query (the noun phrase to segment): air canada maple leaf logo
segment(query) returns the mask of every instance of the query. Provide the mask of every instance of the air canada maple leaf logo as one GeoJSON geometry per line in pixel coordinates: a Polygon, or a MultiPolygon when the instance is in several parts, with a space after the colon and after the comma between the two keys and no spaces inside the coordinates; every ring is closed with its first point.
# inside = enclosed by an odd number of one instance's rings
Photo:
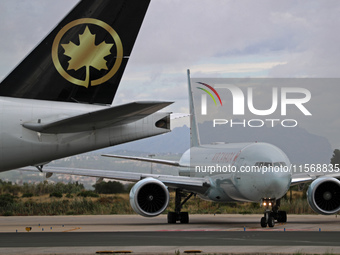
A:
{"type": "Polygon", "coordinates": [[[55,38],[52,47],[52,60],[57,70],[65,79],[74,84],[86,87],[99,85],[110,79],[118,70],[121,64],[123,57],[123,47],[118,34],[106,23],[96,19],[84,18],[69,23],[61,29],[55,38]],[[98,26],[106,30],[105,32],[110,34],[114,42],[115,43],[107,43],[103,41],[96,44],[97,35],[91,32],[88,24],[98,26]],[[77,34],[79,38],[72,38],[64,43],[60,43],[64,35],[71,29],[79,25],[84,25],[85,23],[86,26],[82,33],[79,29],[77,34]],[[91,67],[98,70],[108,70],[103,76],[93,80],[91,80],[91,67]],[[115,45],[116,49],[116,56],[113,56],[115,60],[114,65],[109,68],[107,65],[107,61],[105,58],[112,55],[111,51],[115,45]],[[85,79],[80,79],[71,75],[68,71],[72,70],[77,71],[81,69],[86,72],[85,79]],[[63,55],[69,57],[68,64],[61,64],[59,58],[59,46],[64,50],[63,55]]]}
{"type": "Polygon", "coordinates": [[[77,70],[85,66],[86,68],[86,78],[85,80],[86,84],[89,84],[90,70],[90,66],[99,70],[103,69],[108,70],[106,63],[107,61],[103,58],[111,54],[110,50],[114,44],[107,44],[103,42],[98,45],[95,45],[95,35],[91,34],[91,33],[87,25],[83,34],[79,35],[79,41],[80,41],[79,45],[74,44],[72,41],[67,44],[60,44],[65,50],[64,55],[71,57],[71,61],[70,59],[69,64],[67,71],[72,69],[77,70]]]}

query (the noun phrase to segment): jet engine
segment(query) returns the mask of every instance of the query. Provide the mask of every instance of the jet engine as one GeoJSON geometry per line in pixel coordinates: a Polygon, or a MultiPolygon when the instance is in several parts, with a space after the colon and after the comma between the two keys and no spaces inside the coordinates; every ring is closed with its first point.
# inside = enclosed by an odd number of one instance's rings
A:
{"type": "Polygon", "coordinates": [[[145,217],[153,217],[157,216],[163,212],[167,208],[169,201],[169,193],[167,187],[160,181],[153,178],[146,178],[136,183],[133,187],[130,192],[130,202],[131,206],[135,212],[145,217]]]}
{"type": "Polygon", "coordinates": [[[325,215],[329,215],[337,213],[340,209],[340,181],[334,178],[330,177],[322,177],[313,181],[310,185],[307,191],[307,199],[310,206],[316,213],[325,215]]]}

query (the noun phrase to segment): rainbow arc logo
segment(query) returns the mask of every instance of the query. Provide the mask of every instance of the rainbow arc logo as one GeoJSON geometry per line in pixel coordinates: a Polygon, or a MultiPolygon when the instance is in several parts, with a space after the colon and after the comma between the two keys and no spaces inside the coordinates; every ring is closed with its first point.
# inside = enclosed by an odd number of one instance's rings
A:
{"type": "MultiPolygon", "coordinates": [[[[217,107],[217,103],[215,98],[213,94],[208,90],[209,89],[216,95],[219,101],[221,106],[222,106],[222,102],[220,97],[216,90],[210,85],[207,84],[202,82],[196,82],[199,84],[204,86],[207,88],[197,87],[197,89],[199,89],[205,92],[211,97],[217,107]]],[[[207,113],[207,101],[206,94],[202,94],[201,103],[201,113],[202,115],[206,115],[207,113]]]]}
{"type": "MultiPolygon", "coordinates": [[[[197,82],[197,83],[207,87],[208,88],[216,95],[219,100],[219,101],[222,107],[222,102],[220,97],[216,90],[211,86],[205,83],[199,82],[197,82]]],[[[214,97],[211,92],[210,92],[206,89],[200,87],[196,87],[201,90],[202,90],[208,94],[213,100],[215,104],[216,106],[217,104],[217,103],[214,97]]]]}

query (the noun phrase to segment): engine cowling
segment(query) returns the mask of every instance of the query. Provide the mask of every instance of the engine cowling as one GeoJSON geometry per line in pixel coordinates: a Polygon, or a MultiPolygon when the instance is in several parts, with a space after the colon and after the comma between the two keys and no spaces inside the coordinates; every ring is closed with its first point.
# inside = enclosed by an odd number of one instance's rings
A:
{"type": "Polygon", "coordinates": [[[146,178],[136,183],[133,187],[130,192],[130,204],[134,211],[139,214],[145,217],[153,217],[157,216],[163,212],[167,207],[169,203],[169,193],[167,187],[160,181],[153,178],[146,178]]]}
{"type": "Polygon", "coordinates": [[[334,178],[330,177],[321,177],[312,182],[307,191],[307,200],[310,206],[316,213],[320,214],[329,215],[337,213],[340,209],[340,181],[334,178]]]}

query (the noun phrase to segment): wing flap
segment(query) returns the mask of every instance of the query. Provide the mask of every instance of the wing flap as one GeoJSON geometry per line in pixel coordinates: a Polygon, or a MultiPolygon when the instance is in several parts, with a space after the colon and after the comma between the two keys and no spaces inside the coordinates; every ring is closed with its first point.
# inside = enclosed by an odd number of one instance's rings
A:
{"type": "Polygon", "coordinates": [[[24,123],[23,126],[28,129],[42,133],[66,133],[81,132],[103,128],[109,126],[114,126],[126,124],[136,121],[154,113],[159,110],[173,103],[171,102],[135,102],[126,104],[114,107],[107,108],[97,111],[83,114],[54,121],[48,121],[40,120],[33,123],[32,122],[24,123]]]}

